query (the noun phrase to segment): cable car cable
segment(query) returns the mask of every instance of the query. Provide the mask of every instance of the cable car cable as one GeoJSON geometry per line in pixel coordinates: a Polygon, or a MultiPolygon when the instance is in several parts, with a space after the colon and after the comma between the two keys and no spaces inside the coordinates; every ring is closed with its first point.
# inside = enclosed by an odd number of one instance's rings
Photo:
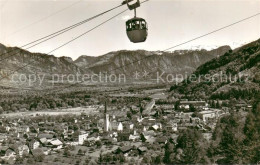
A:
{"type": "MultiPolygon", "coordinates": [[[[47,54],[49,54],[59,49],[72,42],[76,40],[90,32],[96,29],[106,23],[110,21],[116,17],[129,10],[127,9],[125,10],[124,10],[112,17],[103,22],[91,29],[85,32],[73,39],[69,41],[54,49],[47,54]]],[[[18,71],[21,70],[26,67],[33,63],[34,62],[29,62],[31,63],[28,63],[25,65],[15,70],[10,74],[6,76],[1,78],[0,81],[1,81],[7,77],[8,77],[18,71]]],[[[143,3],[147,2],[150,0],[146,0],[141,3],[143,3]]]]}
{"type": "MultiPolygon", "coordinates": [[[[239,23],[243,22],[252,18],[260,15],[260,13],[257,13],[257,14],[250,16],[238,21],[228,25],[212,31],[203,35],[199,36],[182,43],[176,45],[171,47],[164,50],[162,51],[167,51],[171,49],[175,48],[188,43],[196,40],[207,36],[222,30],[235,25],[239,23]]],[[[147,56],[143,58],[142,58],[139,60],[134,61],[123,66],[118,67],[109,71],[109,72],[120,69],[126,66],[131,65],[137,62],[139,62],[146,59],[150,57],[152,57],[152,54],[151,56],[147,56]]],[[[85,81],[80,81],[82,82],[78,82],[68,86],[64,88],[59,89],[53,92],[56,92],[73,87],[74,86],[82,83],[85,81]]],[[[148,0],[144,1],[143,3],[147,1],[150,1],[148,0]]],[[[1,78],[0,81],[2,80],[1,78]]],[[[41,91],[43,91],[42,89],[41,91]]]]}
{"type": "Polygon", "coordinates": [[[252,18],[260,15],[260,13],[257,13],[257,14],[250,16],[238,21],[228,25],[215,30],[200,36],[199,36],[187,41],[180,44],[178,44],[169,48],[168,48],[162,51],[167,51],[169,50],[180,46],[193,41],[204,37],[212,34],[227,28],[242,22],[252,18]]]}
{"type": "MultiPolygon", "coordinates": [[[[252,18],[257,16],[260,15],[260,13],[256,13],[258,14],[253,15],[238,21],[228,25],[212,31],[203,35],[199,36],[182,43],[176,45],[171,47],[164,50],[162,51],[166,51],[180,46],[193,41],[204,37],[212,34],[227,28],[237,24],[245,21],[252,18]]],[[[135,63],[139,62],[146,59],[150,57],[152,57],[152,54],[151,56],[147,56],[138,60],[132,62],[120,67],[118,67],[109,71],[109,72],[120,69],[126,66],[131,65],[135,63]]],[[[82,82],[78,82],[68,86],[64,88],[59,89],[54,92],[56,92],[69,88],[70,88],[76,85],[83,83],[85,81],[80,81],[82,82]]],[[[1,82],[1,78],[0,80],[1,82]]]]}
{"type": "MultiPolygon", "coordinates": [[[[74,41],[85,35],[101,26],[110,21],[121,14],[129,10],[127,9],[125,10],[124,10],[114,16],[99,24],[93,28],[85,32],[73,39],[63,44],[49,52],[47,55],[61,48],[74,41]]],[[[6,76],[5,77],[0,79],[0,81],[7,77],[8,77],[18,71],[26,67],[32,63],[34,62],[35,61],[28,63],[25,65],[21,67],[16,70],[15,70],[10,74],[6,76]]]]}
{"type": "Polygon", "coordinates": [[[11,34],[10,33],[8,37],[12,36],[17,33],[24,30],[25,29],[31,26],[39,23],[49,18],[62,12],[72,7],[81,2],[83,2],[83,0],[78,0],[80,1],[77,1],[73,3],[68,6],[66,6],[66,7],[59,10],[44,17],[36,21],[26,25],[15,31],[11,34]]]}
{"type": "Polygon", "coordinates": [[[119,5],[106,11],[89,18],[77,23],[60,30],[48,35],[33,41],[22,46],[18,48],[18,47],[13,50],[12,50],[8,52],[2,53],[1,56],[8,53],[12,52],[16,50],[19,50],[19,48],[23,48],[30,45],[34,43],[50,37],[54,35],[55,35],[55,37],[64,33],[79,26],[88,22],[91,20],[92,20],[103,15],[120,7],[124,5],[119,5]]]}
{"type": "MultiPolygon", "coordinates": [[[[166,51],[180,46],[185,44],[196,40],[207,36],[222,30],[235,25],[239,23],[243,22],[252,18],[260,15],[260,13],[256,13],[258,14],[255,14],[251,16],[245,18],[236,22],[232,23],[228,25],[212,31],[203,35],[199,36],[182,43],[176,45],[171,47],[164,50],[162,51],[166,51]]],[[[114,71],[120,69],[121,69],[126,66],[131,65],[138,62],[142,61],[148,58],[153,57],[153,55],[149,56],[147,56],[138,60],[134,61],[124,65],[125,66],[121,66],[108,71],[109,72],[114,71]]],[[[82,82],[78,82],[61,89],[62,90],[73,87],[74,86],[82,83],[86,81],[80,81],[82,82]]],[[[55,92],[59,91],[61,90],[58,90],[55,92]]]]}

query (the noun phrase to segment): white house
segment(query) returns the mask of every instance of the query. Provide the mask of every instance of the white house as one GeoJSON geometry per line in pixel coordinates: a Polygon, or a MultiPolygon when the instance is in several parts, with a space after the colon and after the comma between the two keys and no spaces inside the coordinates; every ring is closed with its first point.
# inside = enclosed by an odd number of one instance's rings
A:
{"type": "Polygon", "coordinates": [[[38,141],[34,140],[30,142],[29,143],[29,147],[31,150],[36,149],[40,146],[40,143],[38,141]]]}
{"type": "Polygon", "coordinates": [[[132,131],[134,128],[134,124],[130,124],[130,126],[129,126],[132,131]]]}
{"type": "Polygon", "coordinates": [[[129,136],[129,140],[132,141],[138,141],[140,139],[140,135],[132,135],[132,134],[129,136]]]}
{"type": "Polygon", "coordinates": [[[174,132],[175,130],[175,133],[178,129],[178,127],[177,123],[172,123],[172,128],[174,132]]]}
{"type": "Polygon", "coordinates": [[[24,154],[28,154],[29,152],[29,147],[26,145],[22,145],[18,147],[18,152],[20,157],[24,155],[24,154]]]}
{"type": "Polygon", "coordinates": [[[166,126],[165,126],[167,130],[171,131],[175,131],[175,133],[178,129],[178,127],[177,123],[173,122],[168,123],[166,126]]]}
{"type": "Polygon", "coordinates": [[[180,101],[180,107],[182,108],[189,109],[190,107],[190,105],[192,105],[197,108],[204,108],[208,106],[206,102],[204,101],[192,101],[182,100],[184,101],[180,101]]]}
{"type": "Polygon", "coordinates": [[[9,132],[11,128],[12,127],[6,126],[6,131],[9,132]]]}
{"type": "Polygon", "coordinates": [[[26,133],[30,132],[30,128],[27,126],[21,126],[23,127],[18,127],[17,130],[17,132],[25,133],[26,131],[26,133]]]}
{"type": "Polygon", "coordinates": [[[151,127],[155,130],[162,129],[162,124],[161,123],[157,123],[155,124],[151,127]]]}
{"type": "Polygon", "coordinates": [[[206,121],[210,118],[215,118],[216,116],[216,112],[214,111],[209,110],[207,111],[203,111],[198,113],[202,115],[202,118],[204,122],[208,122],[206,121]]]}
{"type": "Polygon", "coordinates": [[[53,140],[49,143],[52,145],[54,149],[54,150],[58,150],[62,148],[63,143],[58,139],[54,140],[53,140]]]}
{"type": "Polygon", "coordinates": [[[80,134],[78,137],[78,143],[79,145],[83,145],[84,141],[87,140],[88,134],[89,133],[83,133],[85,134],[80,134]]]}
{"type": "Polygon", "coordinates": [[[123,131],[123,124],[120,122],[117,129],[119,131],[123,131]]]}

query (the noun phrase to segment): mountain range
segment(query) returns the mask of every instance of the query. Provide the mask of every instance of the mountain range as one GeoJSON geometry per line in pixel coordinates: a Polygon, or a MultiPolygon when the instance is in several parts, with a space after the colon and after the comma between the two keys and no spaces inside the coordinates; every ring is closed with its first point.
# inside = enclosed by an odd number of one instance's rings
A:
{"type": "Polygon", "coordinates": [[[102,56],[97,57],[81,56],[73,63],[82,69],[87,69],[93,71],[94,73],[105,72],[111,72],[117,74],[121,74],[130,75],[135,72],[145,72],[143,71],[151,72],[155,75],[156,71],[169,73],[176,74],[192,73],[197,67],[210,60],[216,57],[220,56],[224,54],[231,49],[229,46],[223,46],[216,49],[210,51],[204,50],[182,50],[171,52],[162,52],[158,51],[154,52],[142,50],[132,51],[123,50],[115,52],[111,52],[102,56]]]}
{"type": "MultiPolygon", "coordinates": [[[[103,73],[124,74],[128,76],[132,76],[134,72],[149,72],[151,77],[155,77],[157,72],[162,72],[174,74],[189,74],[196,70],[197,67],[215,58],[223,55],[231,49],[229,46],[223,46],[209,51],[205,50],[180,50],[171,52],[151,51],[140,50],[132,51],[125,50],[110,52],[104,55],[96,57],[83,55],[74,61],[69,57],[57,57],[50,55],[39,53],[32,53],[26,50],[16,47],[7,47],[1,44],[0,45],[0,51],[1,57],[0,64],[0,71],[1,77],[5,77],[6,75],[10,75],[14,73],[19,75],[23,74],[27,75],[36,73],[39,74],[45,74],[49,75],[54,74],[96,74],[103,73]]],[[[10,76],[1,80],[0,84],[8,84],[8,86],[17,85],[13,82],[10,82],[10,76]]]]}

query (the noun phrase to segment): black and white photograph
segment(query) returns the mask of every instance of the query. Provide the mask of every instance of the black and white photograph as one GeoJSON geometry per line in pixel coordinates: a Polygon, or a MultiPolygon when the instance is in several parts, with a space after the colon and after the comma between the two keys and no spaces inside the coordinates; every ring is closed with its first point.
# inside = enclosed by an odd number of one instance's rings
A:
{"type": "Polygon", "coordinates": [[[0,165],[154,165],[249,165],[260,165],[260,0],[0,0],[0,165]]]}

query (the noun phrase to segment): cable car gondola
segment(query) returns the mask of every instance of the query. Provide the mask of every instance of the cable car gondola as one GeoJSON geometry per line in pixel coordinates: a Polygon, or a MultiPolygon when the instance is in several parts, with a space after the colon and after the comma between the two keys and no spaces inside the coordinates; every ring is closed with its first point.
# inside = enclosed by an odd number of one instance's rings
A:
{"type": "Polygon", "coordinates": [[[140,1],[138,0],[134,3],[130,4],[133,0],[126,0],[125,2],[130,10],[134,10],[135,12],[135,14],[134,18],[130,19],[127,21],[126,22],[126,29],[127,35],[130,41],[134,43],[136,43],[145,42],[147,38],[148,34],[148,29],[147,22],[142,18],[136,17],[136,8],[140,7],[140,1]]]}

